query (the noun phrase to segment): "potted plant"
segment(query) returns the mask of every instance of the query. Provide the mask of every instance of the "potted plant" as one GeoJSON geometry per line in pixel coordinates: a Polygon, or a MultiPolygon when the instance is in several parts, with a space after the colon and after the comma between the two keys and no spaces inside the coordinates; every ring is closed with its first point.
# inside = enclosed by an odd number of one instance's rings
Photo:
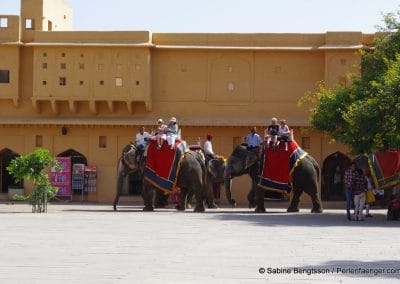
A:
{"type": "MultiPolygon", "coordinates": [[[[39,148],[33,152],[24,156],[21,156],[14,159],[7,168],[9,172],[16,180],[18,182],[24,179],[31,180],[34,184],[34,189],[33,193],[23,199],[29,200],[32,205],[32,212],[37,213],[47,212],[47,201],[53,198],[57,192],[57,188],[52,187],[46,170],[53,163],[57,171],[62,169],[56,160],[52,158],[46,149],[39,148]]],[[[20,198],[18,195],[16,198],[20,198]]]]}

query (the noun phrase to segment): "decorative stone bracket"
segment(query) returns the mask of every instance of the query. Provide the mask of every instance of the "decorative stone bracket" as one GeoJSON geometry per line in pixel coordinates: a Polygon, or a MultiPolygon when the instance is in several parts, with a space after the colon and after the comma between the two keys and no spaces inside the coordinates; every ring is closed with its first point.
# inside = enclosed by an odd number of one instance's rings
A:
{"type": "MultiPolygon", "coordinates": [[[[32,106],[37,113],[41,113],[41,107],[40,102],[45,101],[50,102],[51,109],[54,114],[57,115],[59,114],[59,102],[68,102],[69,110],[72,113],[78,113],[79,111],[78,106],[78,102],[84,102],[88,100],[56,99],[46,99],[32,98],[32,106]]],[[[108,108],[110,112],[115,113],[115,100],[104,100],[98,99],[100,100],[91,100],[87,103],[89,103],[89,109],[92,114],[98,114],[97,102],[107,102],[108,108]]],[[[127,100],[122,100],[119,102],[125,102],[127,109],[130,114],[134,114],[134,110],[133,106],[135,101],[127,100]]],[[[152,101],[145,101],[145,106],[147,111],[152,111],[152,101]]],[[[14,100],[14,104],[18,103],[18,100],[16,103],[14,100]]]]}

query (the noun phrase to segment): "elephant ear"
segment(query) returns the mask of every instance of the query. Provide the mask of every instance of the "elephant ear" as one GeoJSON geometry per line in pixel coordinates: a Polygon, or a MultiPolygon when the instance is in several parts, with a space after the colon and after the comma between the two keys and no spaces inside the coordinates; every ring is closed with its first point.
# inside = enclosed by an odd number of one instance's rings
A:
{"type": "Polygon", "coordinates": [[[209,161],[208,164],[207,171],[212,175],[210,176],[215,177],[215,160],[213,159],[209,161]]]}
{"type": "MultiPolygon", "coordinates": [[[[247,169],[254,165],[257,160],[257,157],[254,153],[254,155],[250,155],[250,154],[246,156],[244,160],[244,168],[247,169]]],[[[251,154],[253,154],[252,152],[251,154]]]]}

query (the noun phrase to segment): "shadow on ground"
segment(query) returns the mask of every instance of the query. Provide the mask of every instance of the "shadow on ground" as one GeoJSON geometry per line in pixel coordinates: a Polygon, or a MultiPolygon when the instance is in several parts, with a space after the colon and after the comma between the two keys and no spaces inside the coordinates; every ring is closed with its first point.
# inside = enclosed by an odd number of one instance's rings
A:
{"type": "MultiPolygon", "coordinates": [[[[139,203],[122,204],[118,206],[117,213],[168,214],[197,214],[201,216],[205,216],[210,219],[219,220],[223,222],[246,222],[254,225],[265,226],[290,226],[321,227],[343,226],[356,227],[389,227],[400,228],[400,222],[386,220],[386,209],[376,209],[371,211],[374,217],[368,218],[364,221],[347,221],[344,210],[336,209],[325,209],[323,214],[316,214],[310,213],[310,209],[303,209],[297,213],[287,213],[285,208],[267,208],[267,212],[262,214],[258,213],[254,213],[254,209],[225,207],[216,209],[206,209],[206,213],[194,213],[192,209],[181,212],[175,210],[171,204],[167,209],[157,209],[153,212],[142,212],[143,205],[139,203]]],[[[107,212],[114,213],[113,208],[111,204],[105,204],[101,206],[96,204],[81,206],[69,206],[61,211],[74,212],[86,212],[90,213],[103,212],[107,212]]]]}
{"type": "Polygon", "coordinates": [[[396,227],[400,228],[400,223],[397,221],[386,221],[386,214],[383,209],[378,213],[374,213],[374,217],[368,218],[364,221],[348,221],[346,218],[345,213],[337,210],[326,210],[321,214],[315,214],[303,212],[298,213],[274,212],[268,212],[264,214],[258,214],[254,213],[248,214],[241,214],[241,212],[216,214],[211,217],[223,221],[232,221],[253,223],[254,225],[267,226],[293,226],[320,227],[343,226],[347,226],[352,227],[356,226],[363,227],[396,227]]]}

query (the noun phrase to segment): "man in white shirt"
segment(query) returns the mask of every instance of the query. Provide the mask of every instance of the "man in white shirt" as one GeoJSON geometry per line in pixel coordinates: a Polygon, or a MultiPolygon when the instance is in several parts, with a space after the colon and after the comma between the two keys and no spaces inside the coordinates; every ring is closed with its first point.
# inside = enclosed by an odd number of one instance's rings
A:
{"type": "Polygon", "coordinates": [[[145,127],[144,126],[140,126],[139,131],[140,132],[136,134],[136,137],[135,144],[139,151],[144,151],[145,148],[148,140],[150,140],[150,136],[148,132],[145,131],[145,127]]]}
{"type": "Polygon", "coordinates": [[[214,154],[212,146],[212,141],[211,143],[213,136],[211,134],[207,134],[206,141],[204,144],[204,151],[206,158],[207,159],[211,159],[215,158],[215,154],[214,154]]]}

